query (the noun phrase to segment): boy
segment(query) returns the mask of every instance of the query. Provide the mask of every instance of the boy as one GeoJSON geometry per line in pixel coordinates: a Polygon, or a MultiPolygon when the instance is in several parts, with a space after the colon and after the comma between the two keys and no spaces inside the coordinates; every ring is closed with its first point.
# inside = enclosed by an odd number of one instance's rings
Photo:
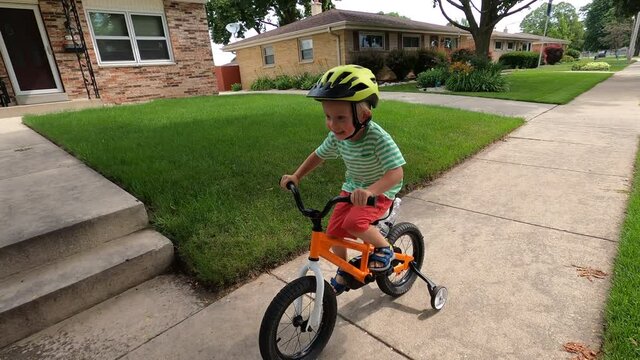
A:
{"type": "MultiPolygon", "coordinates": [[[[327,234],[336,237],[358,238],[376,247],[370,258],[369,268],[375,272],[386,272],[390,267],[395,254],[386,240],[371,223],[383,215],[391,205],[395,196],[402,186],[404,159],[397,146],[388,133],[371,120],[372,114],[371,109],[378,103],[379,93],[375,77],[369,69],[356,65],[345,65],[329,69],[307,95],[321,102],[326,118],[326,124],[330,132],[322,144],[310,154],[292,175],[284,175],[280,183],[281,187],[286,188],[286,184],[291,181],[297,185],[300,180],[325,160],[342,157],[346,166],[346,179],[342,186],[341,196],[350,196],[352,204],[344,203],[337,204],[327,226],[327,234]],[[368,196],[377,196],[375,207],[365,206],[368,196]]],[[[343,278],[344,272],[338,269],[335,277],[331,279],[331,284],[338,295],[347,289],[343,278]]],[[[347,261],[347,249],[334,247],[332,251],[347,261]]]]}

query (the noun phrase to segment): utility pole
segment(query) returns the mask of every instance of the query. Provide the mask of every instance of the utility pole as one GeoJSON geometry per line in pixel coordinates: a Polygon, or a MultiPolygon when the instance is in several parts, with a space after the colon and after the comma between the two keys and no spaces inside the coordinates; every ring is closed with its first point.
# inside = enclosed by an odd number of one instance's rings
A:
{"type": "Polygon", "coordinates": [[[635,51],[635,46],[637,42],[638,33],[640,26],[640,12],[638,12],[635,17],[635,20],[630,42],[628,49],[627,57],[628,63],[630,63],[632,58],[635,51]]]}
{"type": "Polygon", "coordinates": [[[541,44],[538,62],[538,67],[540,67],[541,63],[542,53],[544,49],[544,47],[548,23],[551,11],[552,5],[552,1],[554,0],[549,0],[548,6],[547,8],[545,24],[542,42],[541,44]]]}

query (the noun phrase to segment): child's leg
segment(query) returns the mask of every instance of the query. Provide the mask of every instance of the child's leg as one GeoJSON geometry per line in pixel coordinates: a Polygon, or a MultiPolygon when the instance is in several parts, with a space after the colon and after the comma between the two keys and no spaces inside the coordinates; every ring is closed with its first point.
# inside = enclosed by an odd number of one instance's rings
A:
{"type": "MultiPolygon", "coordinates": [[[[378,257],[382,257],[388,260],[394,255],[392,251],[383,250],[383,248],[389,248],[389,244],[377,228],[370,223],[381,217],[388,209],[391,205],[393,201],[383,196],[379,196],[376,203],[376,207],[370,207],[366,206],[358,207],[352,207],[342,223],[343,229],[355,237],[362,239],[366,243],[372,244],[377,249],[375,253],[378,257]]],[[[386,264],[380,261],[373,260],[369,265],[372,269],[379,268],[387,268],[386,264]]]]}

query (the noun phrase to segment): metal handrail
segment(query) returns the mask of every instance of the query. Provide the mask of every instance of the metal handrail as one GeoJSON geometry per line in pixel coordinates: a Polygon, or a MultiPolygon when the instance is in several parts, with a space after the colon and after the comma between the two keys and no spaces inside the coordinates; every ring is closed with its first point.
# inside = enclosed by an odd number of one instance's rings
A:
{"type": "Polygon", "coordinates": [[[3,107],[8,107],[11,100],[8,91],[4,82],[1,77],[0,79],[0,105],[3,107]]]}

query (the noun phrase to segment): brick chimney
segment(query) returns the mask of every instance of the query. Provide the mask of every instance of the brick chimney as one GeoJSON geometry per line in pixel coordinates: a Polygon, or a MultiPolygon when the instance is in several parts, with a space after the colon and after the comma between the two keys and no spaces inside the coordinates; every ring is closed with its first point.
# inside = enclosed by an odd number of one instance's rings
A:
{"type": "Polygon", "coordinates": [[[311,6],[311,15],[314,16],[320,14],[322,11],[322,5],[320,1],[321,0],[313,0],[311,6]]]}

